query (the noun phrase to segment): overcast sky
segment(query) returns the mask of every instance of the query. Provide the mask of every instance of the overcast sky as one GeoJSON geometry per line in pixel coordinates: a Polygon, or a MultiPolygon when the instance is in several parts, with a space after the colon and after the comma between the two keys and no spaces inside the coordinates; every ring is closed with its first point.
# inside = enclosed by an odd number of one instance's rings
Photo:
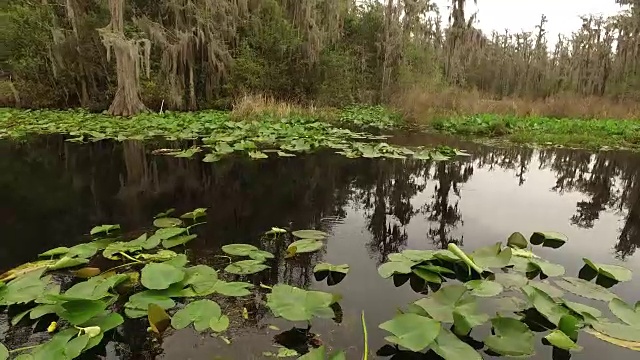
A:
{"type": "MultiPolygon", "coordinates": [[[[548,20],[547,27],[549,43],[554,43],[559,33],[569,35],[581,26],[580,15],[592,14],[613,15],[620,11],[621,7],[612,0],[478,0],[478,7],[473,6],[473,0],[467,0],[468,5],[465,13],[467,17],[477,9],[479,22],[476,26],[488,34],[493,30],[503,32],[505,28],[515,32],[523,30],[532,31],[539,22],[542,14],[546,15],[548,20]]],[[[452,0],[435,0],[441,11],[446,22],[449,11],[447,7],[452,0]]]]}

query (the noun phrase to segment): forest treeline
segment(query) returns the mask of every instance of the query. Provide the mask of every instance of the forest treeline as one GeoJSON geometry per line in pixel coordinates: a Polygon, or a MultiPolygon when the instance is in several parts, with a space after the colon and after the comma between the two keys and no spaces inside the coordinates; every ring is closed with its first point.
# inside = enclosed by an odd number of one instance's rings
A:
{"type": "Polygon", "coordinates": [[[638,103],[640,99],[640,0],[611,0],[620,4],[622,12],[612,17],[585,16],[581,27],[570,36],[561,36],[549,47],[545,16],[532,32],[484,34],[474,27],[475,15],[465,13],[465,0],[452,0],[448,9],[438,9],[430,0],[391,0],[369,1],[342,0],[9,0],[0,5],[0,65],[1,71],[0,106],[45,107],[83,107],[95,110],[109,109],[111,114],[130,115],[146,109],[179,109],[228,108],[238,97],[248,94],[260,94],[280,100],[329,106],[342,106],[353,103],[420,103],[418,94],[445,94],[442,101],[452,101],[453,94],[468,93],[489,102],[510,99],[544,102],[560,97],[603,99],[608,103],[638,103]]]}

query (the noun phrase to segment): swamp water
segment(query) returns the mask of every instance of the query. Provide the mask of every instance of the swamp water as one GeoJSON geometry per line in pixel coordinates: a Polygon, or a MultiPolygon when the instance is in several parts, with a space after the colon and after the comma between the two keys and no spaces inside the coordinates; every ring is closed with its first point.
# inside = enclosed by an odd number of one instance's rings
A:
{"type": "MultiPolygon", "coordinates": [[[[565,149],[502,148],[456,142],[447,144],[469,151],[472,157],[441,162],[381,159],[351,159],[323,153],[289,158],[271,158],[262,160],[226,159],[214,164],[149,154],[155,148],[138,142],[77,144],[65,142],[60,137],[44,137],[21,143],[0,141],[0,273],[22,263],[34,260],[39,253],[55,247],[74,245],[88,238],[80,236],[97,224],[120,224],[125,232],[148,228],[154,215],[171,207],[179,213],[207,206],[206,224],[198,228],[199,237],[188,245],[187,254],[193,264],[219,264],[222,245],[234,243],[260,244],[260,235],[272,227],[320,229],[330,234],[323,250],[295,261],[284,260],[284,252],[276,253],[276,265],[252,277],[254,284],[272,285],[279,282],[341,294],[342,319],[338,325],[331,320],[314,319],[312,330],[330,349],[345,349],[348,359],[360,359],[364,347],[360,313],[365,312],[371,353],[382,347],[386,333],[377,325],[394,317],[397,309],[421,297],[407,285],[396,288],[390,279],[381,279],[376,270],[389,254],[408,249],[443,249],[451,242],[470,250],[505,240],[512,232],[560,231],[570,239],[561,249],[542,248],[536,252],[548,261],[564,265],[568,276],[576,276],[583,264],[582,257],[601,263],[625,265],[636,274],[634,280],[616,285],[613,290],[629,304],[640,300],[640,172],[640,155],[623,152],[594,153],[565,149]],[[333,287],[314,280],[313,267],[318,262],[350,265],[351,270],[343,281],[333,287]]],[[[293,323],[273,318],[258,298],[244,297],[221,303],[223,310],[236,318],[226,334],[231,343],[189,329],[167,333],[160,344],[147,335],[145,320],[127,322],[101,352],[108,359],[261,359],[265,351],[277,352],[273,337],[283,340],[282,331],[291,329],[293,323]],[[248,310],[248,320],[241,317],[243,307],[248,310]]],[[[636,359],[637,352],[614,346],[583,333],[578,341],[585,349],[571,356],[575,359],[636,359]]],[[[33,334],[30,326],[7,327],[7,317],[0,314],[0,340],[12,348],[38,342],[47,335],[33,334]]],[[[552,348],[537,342],[535,359],[551,359],[552,348]]],[[[424,144],[425,138],[396,138],[406,144],[424,144]]],[[[490,333],[487,327],[474,330],[480,339],[490,333]]]]}

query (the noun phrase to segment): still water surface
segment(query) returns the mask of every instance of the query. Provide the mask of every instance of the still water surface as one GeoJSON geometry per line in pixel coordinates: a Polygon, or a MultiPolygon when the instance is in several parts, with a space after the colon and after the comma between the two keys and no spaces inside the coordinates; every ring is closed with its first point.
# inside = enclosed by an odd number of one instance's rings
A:
{"type": "MultiPolygon", "coordinates": [[[[185,212],[197,207],[209,207],[207,222],[200,230],[200,236],[187,251],[193,263],[212,263],[222,245],[240,242],[259,244],[259,235],[272,227],[319,228],[330,233],[326,248],[306,261],[284,262],[259,275],[256,281],[268,284],[283,282],[342,294],[343,323],[336,325],[330,320],[314,320],[312,329],[328,346],[347,350],[349,359],[359,359],[363,349],[360,313],[365,311],[372,351],[383,345],[385,333],[376,326],[394,316],[395,310],[420,297],[406,285],[396,289],[391,281],[379,278],[376,269],[390,253],[408,249],[439,249],[454,241],[468,250],[502,241],[515,230],[528,236],[532,231],[551,230],[566,233],[571,240],[559,250],[543,249],[538,252],[547,260],[565,265],[568,275],[576,276],[584,257],[603,263],[623,264],[633,270],[636,276],[632,282],[617,285],[614,289],[627,303],[640,300],[640,176],[640,155],[626,152],[589,152],[565,149],[502,148],[438,139],[416,137],[395,139],[408,145],[437,141],[468,150],[474,156],[454,162],[434,162],[413,160],[349,159],[329,154],[262,160],[230,159],[209,165],[200,161],[150,155],[156,147],[135,142],[79,144],[68,143],[57,137],[46,137],[23,143],[0,142],[0,272],[35,258],[36,254],[54,247],[77,244],[94,224],[119,223],[128,231],[147,227],[154,214],[172,207],[185,212]],[[351,271],[344,281],[332,288],[313,280],[312,267],[319,261],[350,264],[351,271]]],[[[145,323],[124,326],[106,349],[106,359],[259,359],[263,351],[273,351],[275,331],[269,325],[289,329],[292,324],[269,317],[258,299],[243,299],[225,304],[229,309],[247,307],[252,315],[234,326],[230,334],[232,344],[187,330],[170,334],[158,345],[145,334],[145,323]]],[[[637,353],[617,348],[583,334],[579,340],[586,350],[573,355],[573,359],[637,359],[637,353]]],[[[0,318],[0,336],[7,344],[38,340],[29,329],[6,329],[6,319],[0,318]]],[[[539,345],[535,359],[551,359],[551,348],[539,345]]],[[[478,338],[484,337],[487,329],[479,330],[478,338]]]]}

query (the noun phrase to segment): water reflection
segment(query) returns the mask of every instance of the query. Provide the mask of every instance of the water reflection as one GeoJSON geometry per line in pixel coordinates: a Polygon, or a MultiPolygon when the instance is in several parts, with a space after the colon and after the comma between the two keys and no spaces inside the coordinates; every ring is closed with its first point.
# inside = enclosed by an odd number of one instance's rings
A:
{"type": "MultiPolygon", "coordinates": [[[[118,223],[131,230],[147,226],[151,217],[160,211],[174,207],[180,212],[199,207],[210,207],[206,225],[200,230],[202,240],[194,242],[188,253],[194,263],[218,265],[221,245],[242,241],[258,245],[275,254],[277,262],[253,279],[255,285],[285,282],[302,288],[313,284],[313,265],[329,256],[333,248],[291,261],[283,259],[288,245],[286,240],[262,238],[260,234],[273,226],[303,228],[337,229],[354,211],[362,215],[366,254],[376,265],[384,262],[390,254],[411,246],[444,248],[452,242],[463,246],[477,235],[465,229],[465,218],[473,217],[465,206],[483,206],[481,194],[490,193],[505,183],[478,182],[480,174],[512,174],[514,186],[542,195],[552,193],[575,206],[575,212],[566,218],[567,228],[590,229],[605,221],[619,220],[618,239],[613,246],[617,257],[623,259],[632,255],[640,245],[640,155],[622,152],[591,153],[567,149],[499,148],[462,143],[474,157],[455,162],[434,162],[413,160],[349,159],[328,154],[316,154],[302,157],[256,161],[238,159],[209,164],[198,161],[149,155],[158,146],[134,142],[116,143],[104,142],[82,145],[64,142],[61,138],[49,137],[19,144],[0,141],[0,232],[3,242],[0,258],[0,271],[32,259],[39,252],[61,245],[69,245],[82,240],[76,237],[97,223],[118,223]],[[556,180],[540,188],[533,180],[543,172],[556,180]],[[409,228],[420,224],[418,235],[409,228]]],[[[129,345],[113,349],[116,358],[131,359],[138,353],[150,353],[159,350],[147,342],[146,333],[134,326],[124,328],[121,337],[129,345]]],[[[251,316],[243,323],[244,327],[266,326],[260,322],[269,314],[262,302],[254,298],[229,301],[228,308],[247,308],[251,316]]],[[[518,193],[501,206],[520,210],[513,217],[529,215],[525,195],[518,193]]],[[[365,299],[376,291],[366,288],[360,296],[365,299]]],[[[354,251],[364,250],[359,242],[352,240],[354,251]]]]}

